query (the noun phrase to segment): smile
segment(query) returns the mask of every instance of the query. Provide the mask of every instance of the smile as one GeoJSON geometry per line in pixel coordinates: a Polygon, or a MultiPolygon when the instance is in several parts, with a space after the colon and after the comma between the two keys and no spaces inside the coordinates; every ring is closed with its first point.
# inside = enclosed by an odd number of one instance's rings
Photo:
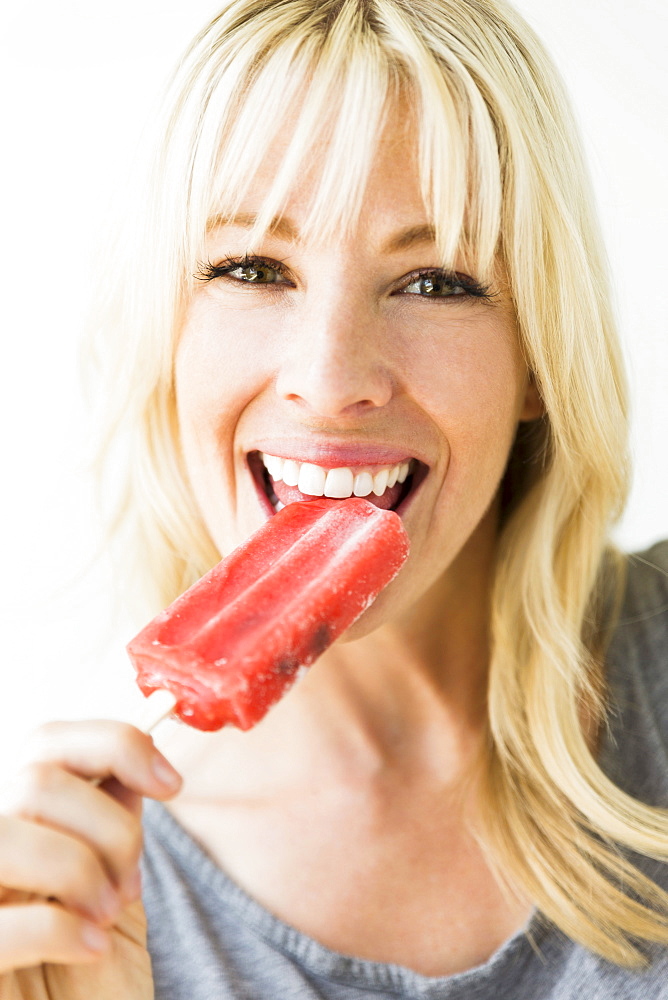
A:
{"type": "Polygon", "coordinates": [[[318,497],[341,499],[352,497],[364,497],[377,506],[387,509],[395,509],[407,497],[417,464],[416,460],[409,458],[391,465],[341,466],[333,468],[264,453],[256,452],[249,455],[249,462],[255,478],[262,488],[274,511],[279,510],[288,503],[318,497]]]}
{"type": "Polygon", "coordinates": [[[411,462],[408,461],[391,466],[384,466],[377,470],[366,469],[356,472],[349,467],[328,469],[306,462],[302,463],[265,454],[261,456],[264,465],[274,482],[282,481],[288,486],[297,487],[301,493],[313,496],[323,496],[331,498],[365,497],[372,493],[379,496],[398,482],[403,483],[409,474],[411,462]]]}

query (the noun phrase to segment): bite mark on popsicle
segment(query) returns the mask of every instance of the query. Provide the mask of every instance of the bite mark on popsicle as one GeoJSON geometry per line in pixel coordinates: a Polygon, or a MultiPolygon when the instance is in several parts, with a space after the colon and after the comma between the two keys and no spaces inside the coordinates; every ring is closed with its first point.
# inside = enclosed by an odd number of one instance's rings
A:
{"type": "Polygon", "coordinates": [[[229,723],[245,730],[256,724],[290,687],[302,669],[309,666],[371,605],[381,591],[399,572],[408,555],[408,538],[398,515],[359,498],[312,500],[287,505],[145,627],[126,647],[137,671],[138,685],[145,695],[160,689],[171,691],[177,699],[175,714],[194,728],[216,731],[229,723]]]}

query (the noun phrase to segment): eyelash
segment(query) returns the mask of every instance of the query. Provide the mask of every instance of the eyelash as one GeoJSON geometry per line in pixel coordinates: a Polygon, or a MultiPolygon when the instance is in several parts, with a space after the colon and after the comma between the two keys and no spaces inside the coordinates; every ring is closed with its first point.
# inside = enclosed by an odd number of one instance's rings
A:
{"type": "MultiPolygon", "coordinates": [[[[466,296],[431,296],[416,294],[417,298],[449,299],[470,297],[486,301],[492,300],[494,296],[490,291],[490,286],[484,285],[465,275],[436,268],[429,268],[413,272],[406,276],[402,287],[427,278],[437,278],[464,290],[466,296]]],[[[260,267],[265,266],[285,278],[289,277],[286,267],[277,261],[259,256],[245,256],[241,258],[225,257],[220,263],[215,264],[208,260],[197,264],[197,273],[193,276],[198,280],[206,282],[228,275],[239,268],[260,267]]],[[[276,283],[269,283],[257,282],[267,288],[276,283]]],[[[239,280],[238,284],[254,284],[239,280]]]]}

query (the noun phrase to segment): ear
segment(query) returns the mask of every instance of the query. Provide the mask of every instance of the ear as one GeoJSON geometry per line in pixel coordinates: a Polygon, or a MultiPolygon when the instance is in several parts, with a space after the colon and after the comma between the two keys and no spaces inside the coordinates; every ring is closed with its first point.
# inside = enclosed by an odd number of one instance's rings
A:
{"type": "Polygon", "coordinates": [[[520,423],[535,420],[545,415],[545,407],[536,382],[535,376],[531,371],[528,378],[523,406],[519,416],[520,423]]]}

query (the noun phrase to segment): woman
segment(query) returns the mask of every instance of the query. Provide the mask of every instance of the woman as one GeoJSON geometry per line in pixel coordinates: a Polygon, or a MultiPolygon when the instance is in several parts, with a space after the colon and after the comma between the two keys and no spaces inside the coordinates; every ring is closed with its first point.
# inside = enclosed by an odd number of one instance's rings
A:
{"type": "Polygon", "coordinates": [[[511,9],[487,0],[233,0],[196,40],[175,78],[154,173],[116,282],[110,276],[102,350],[112,408],[107,455],[126,448],[116,527],[136,559],[129,580],[147,577],[152,611],[165,604],[284,504],[327,491],[328,474],[379,487],[370,500],[397,510],[411,539],[411,557],[396,581],[251,733],[174,731],[168,752],[183,780],[138,730],[115,723],[56,724],[41,731],[34,762],[6,802],[3,822],[2,988],[8,996],[249,997],[664,997],[668,964],[668,700],[664,682],[668,629],[667,546],[627,562],[607,541],[627,490],[625,393],[600,247],[577,140],[559,82],[533,33],[511,9]],[[171,800],[168,809],[146,802],[142,900],[149,920],[146,950],[138,871],[141,798],[171,800]],[[406,462],[406,483],[381,489],[406,462]]]}

